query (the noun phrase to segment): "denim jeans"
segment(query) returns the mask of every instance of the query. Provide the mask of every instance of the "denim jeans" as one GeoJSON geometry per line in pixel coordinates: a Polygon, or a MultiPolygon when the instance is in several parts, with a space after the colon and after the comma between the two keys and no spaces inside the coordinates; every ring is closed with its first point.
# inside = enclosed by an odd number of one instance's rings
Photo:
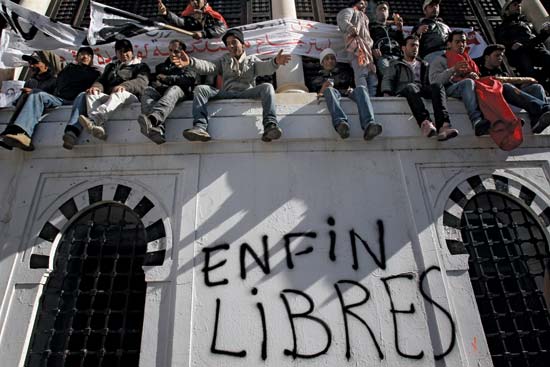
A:
{"type": "Polygon", "coordinates": [[[503,95],[505,100],[510,104],[523,109],[526,110],[530,117],[531,123],[536,122],[542,113],[550,110],[550,106],[544,100],[538,99],[531,95],[525,92],[511,84],[507,83],[503,83],[503,95]]]}
{"type": "Polygon", "coordinates": [[[73,102],[71,114],[68,122],[66,126],[65,131],[72,131],[76,134],[79,135],[82,130],[82,128],[79,123],[78,119],[80,115],[87,115],[86,96],[86,92],[84,91],[77,95],[77,96],[73,102]]]}
{"type": "Polygon", "coordinates": [[[223,99],[261,99],[263,111],[263,118],[262,122],[264,127],[270,123],[277,123],[275,104],[275,92],[271,84],[266,83],[241,91],[221,91],[213,87],[206,85],[200,85],[195,87],[192,111],[193,115],[193,124],[198,127],[207,130],[208,124],[208,117],[207,104],[210,98],[223,99]]]}
{"type": "Polygon", "coordinates": [[[19,112],[13,124],[24,130],[29,137],[32,137],[35,127],[39,122],[41,116],[46,108],[51,108],[58,107],[65,104],[69,104],[71,102],[42,91],[37,92],[33,92],[29,94],[22,108],[19,112]]]}
{"type": "MultiPolygon", "coordinates": [[[[353,90],[353,91],[348,97],[357,104],[359,114],[360,124],[363,130],[367,127],[368,124],[374,121],[373,108],[367,89],[363,86],[359,86],[353,90]]],[[[325,89],[323,94],[329,111],[331,115],[333,126],[335,127],[342,121],[348,121],[348,117],[343,110],[340,103],[341,95],[337,89],[330,87],[325,89]]]]}
{"type": "Polygon", "coordinates": [[[475,88],[475,84],[474,80],[470,79],[464,79],[456,83],[450,85],[446,87],[447,96],[452,97],[458,98],[462,99],[467,111],[470,121],[474,123],[481,119],[482,115],[479,109],[475,88]]]}
{"type": "Polygon", "coordinates": [[[88,116],[98,125],[103,125],[109,118],[114,111],[121,106],[137,102],[139,102],[138,98],[133,94],[127,91],[112,93],[109,95],[103,93],[95,94],[86,94],[86,103],[88,111],[88,116]]]}
{"type": "Polygon", "coordinates": [[[427,109],[422,97],[431,99],[434,112],[435,124],[438,131],[444,123],[450,123],[450,119],[447,107],[445,88],[440,84],[433,84],[429,86],[422,86],[416,83],[410,83],[398,93],[399,95],[405,97],[414,116],[419,126],[425,120],[431,120],[429,111],[427,109]]]}
{"type": "Polygon", "coordinates": [[[521,87],[520,89],[524,92],[544,102],[546,104],[547,100],[544,88],[541,84],[535,83],[527,85],[521,87]]]}
{"type": "Polygon", "coordinates": [[[154,87],[148,87],[144,90],[141,102],[141,110],[144,115],[153,115],[161,126],[173,110],[178,102],[183,101],[185,94],[179,86],[171,86],[161,95],[154,87]]]}
{"type": "Polygon", "coordinates": [[[354,78],[356,87],[363,86],[368,89],[369,96],[373,97],[376,96],[377,87],[378,83],[378,77],[376,73],[369,72],[368,68],[365,66],[359,65],[357,58],[353,56],[351,63],[352,68],[354,73],[354,78]]]}

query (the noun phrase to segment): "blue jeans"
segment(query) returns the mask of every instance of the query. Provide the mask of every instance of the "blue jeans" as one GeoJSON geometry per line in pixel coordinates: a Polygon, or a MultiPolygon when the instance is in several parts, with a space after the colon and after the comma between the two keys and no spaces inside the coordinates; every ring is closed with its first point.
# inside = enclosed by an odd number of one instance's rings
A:
{"type": "Polygon", "coordinates": [[[80,115],[87,115],[86,96],[86,92],[81,92],[77,96],[73,102],[71,114],[65,130],[65,131],[70,130],[74,131],[77,135],[83,130],[79,123],[78,119],[80,115]]]}
{"type": "Polygon", "coordinates": [[[359,65],[357,58],[355,55],[352,59],[351,64],[354,74],[354,78],[356,87],[363,86],[369,89],[368,90],[369,96],[373,97],[376,96],[377,87],[378,83],[378,77],[376,73],[369,72],[368,67],[359,65]]]}
{"type": "Polygon", "coordinates": [[[529,115],[532,124],[537,121],[541,114],[545,112],[550,110],[550,106],[544,100],[538,99],[511,84],[507,83],[503,83],[503,95],[505,100],[510,104],[526,110],[529,115]]]}
{"type": "Polygon", "coordinates": [[[541,84],[535,83],[524,86],[523,85],[520,89],[524,92],[546,103],[546,96],[544,88],[541,84]]]}
{"type": "Polygon", "coordinates": [[[470,79],[464,79],[456,83],[450,85],[446,87],[447,96],[452,97],[458,98],[462,99],[467,111],[469,118],[472,123],[475,123],[481,119],[482,115],[479,109],[476,92],[475,91],[475,84],[474,80],[470,79]]]}
{"type": "MultiPolygon", "coordinates": [[[[369,123],[374,122],[373,107],[368,93],[366,87],[362,86],[358,86],[348,97],[357,104],[359,114],[360,124],[363,130],[366,128],[369,123]]],[[[325,89],[323,94],[329,111],[331,115],[334,128],[342,121],[348,121],[348,117],[343,110],[340,103],[341,95],[337,89],[330,87],[325,89]]]]}
{"type": "Polygon", "coordinates": [[[179,86],[174,85],[168,88],[162,96],[154,87],[148,87],[144,90],[141,101],[141,109],[142,113],[148,115],[152,114],[161,125],[163,123],[173,110],[178,102],[183,101],[185,94],[179,86]]]}
{"type": "Polygon", "coordinates": [[[23,106],[13,124],[24,130],[29,137],[32,137],[35,128],[38,123],[41,116],[46,108],[52,108],[61,106],[61,105],[70,103],[71,102],[45,92],[41,91],[37,92],[33,92],[29,94],[23,106]]]}
{"type": "Polygon", "coordinates": [[[208,122],[208,117],[207,104],[210,98],[223,99],[256,99],[260,98],[262,102],[263,114],[263,118],[262,122],[264,127],[269,123],[273,123],[277,124],[275,105],[275,92],[271,84],[266,83],[241,91],[221,91],[213,87],[206,85],[200,85],[195,87],[192,111],[193,115],[193,125],[200,128],[207,130],[208,122]]]}

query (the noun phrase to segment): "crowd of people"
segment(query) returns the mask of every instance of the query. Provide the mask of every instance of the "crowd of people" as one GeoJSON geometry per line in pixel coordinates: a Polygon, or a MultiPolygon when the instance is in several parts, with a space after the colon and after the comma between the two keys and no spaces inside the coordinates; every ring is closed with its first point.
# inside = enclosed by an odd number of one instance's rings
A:
{"type": "MultiPolygon", "coordinates": [[[[337,62],[335,51],[327,47],[320,54],[321,71],[311,82],[312,91],[325,100],[335,130],[342,139],[349,137],[350,122],[340,103],[342,96],[348,97],[356,103],[365,140],[370,140],[382,133],[383,126],[376,121],[371,96],[404,96],[423,136],[443,141],[459,136],[459,131],[453,127],[447,108],[447,97],[455,97],[463,101],[476,136],[497,134],[498,126],[505,124],[500,130],[509,135],[521,130],[523,121],[516,116],[511,105],[528,112],[533,133],[540,134],[550,125],[550,109],[545,90],[536,80],[550,77],[550,52],[543,43],[550,35],[550,26],[546,25],[538,33],[522,14],[521,0],[506,1],[502,9],[503,24],[494,32],[500,43],[488,45],[481,58],[474,60],[468,55],[466,34],[459,30],[452,30],[439,16],[441,0],[426,0],[421,4],[424,16],[413,28],[410,35],[405,34],[403,18],[396,14],[392,15],[388,1],[377,1],[374,19],[370,21],[365,11],[369,2],[365,0],[354,0],[337,14],[337,24],[351,58],[351,69],[337,62]],[[510,76],[503,70],[504,54],[520,76],[510,76]],[[433,118],[428,110],[425,99],[432,100],[433,118]]],[[[280,66],[288,64],[292,57],[280,51],[274,58],[262,59],[246,53],[244,34],[237,28],[229,29],[222,15],[214,10],[205,0],[191,0],[180,15],[174,14],[159,0],[158,11],[165,22],[189,31],[194,39],[221,38],[228,52],[213,62],[188,56],[184,40],[172,40],[168,46],[169,57],[153,71],[134,54],[131,40],[122,39],[115,42],[116,58],[100,73],[93,65],[94,52],[89,46],[78,49],[75,63],[69,64],[57,73],[48,52],[40,51],[24,56],[33,74],[24,87],[11,121],[1,135],[0,145],[7,149],[33,150],[32,135],[45,109],[72,104],[72,111],[62,139],[64,148],[73,149],[83,129],[98,139],[107,140],[105,124],[120,106],[141,101],[141,112],[137,119],[141,133],[157,144],[165,143],[165,121],[179,102],[192,99],[193,126],[183,131],[183,136],[190,141],[209,141],[207,104],[210,99],[261,99],[263,111],[263,141],[268,142],[279,139],[283,133],[277,121],[274,88],[270,83],[256,84],[256,77],[275,73],[280,66]],[[217,78],[223,81],[204,84],[206,79],[213,81],[217,78]]],[[[515,147],[514,143],[504,142],[500,148],[515,147]]]]}

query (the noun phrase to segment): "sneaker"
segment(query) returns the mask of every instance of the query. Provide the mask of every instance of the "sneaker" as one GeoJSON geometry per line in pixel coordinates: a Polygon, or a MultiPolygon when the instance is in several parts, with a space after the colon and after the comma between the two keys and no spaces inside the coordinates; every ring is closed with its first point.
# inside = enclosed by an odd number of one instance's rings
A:
{"type": "Polygon", "coordinates": [[[532,130],[533,134],[539,134],[543,132],[549,125],[550,127],[550,111],[547,111],[542,114],[538,119],[534,125],[532,125],[532,130]]]}
{"type": "Polygon", "coordinates": [[[459,134],[458,130],[451,127],[450,123],[444,123],[440,129],[439,128],[439,132],[437,136],[437,140],[440,141],[445,141],[451,139],[455,137],[459,134]]]}
{"type": "Polygon", "coordinates": [[[191,128],[183,131],[183,135],[187,140],[192,141],[197,141],[206,142],[211,140],[211,137],[207,131],[199,127],[195,126],[191,128]]]}
{"type": "Polygon", "coordinates": [[[66,131],[62,137],[63,141],[63,148],[64,148],[68,150],[72,150],[74,146],[77,143],[78,139],[77,135],[74,132],[70,131],[66,131]]]}
{"type": "Polygon", "coordinates": [[[347,139],[350,135],[350,125],[345,121],[341,121],[336,125],[335,129],[339,135],[342,139],[347,139]]]}
{"type": "Polygon", "coordinates": [[[101,126],[96,125],[93,120],[86,116],[82,115],[80,115],[78,120],[79,120],[80,125],[89,133],[98,139],[102,140],[106,140],[107,136],[105,129],[101,126]]]}
{"type": "Polygon", "coordinates": [[[278,125],[277,124],[272,122],[265,125],[263,134],[261,140],[265,142],[271,142],[272,140],[276,140],[280,138],[282,135],[282,129],[278,127],[278,125]]]}
{"type": "Polygon", "coordinates": [[[140,127],[140,132],[144,135],[148,137],[150,129],[152,128],[152,124],[147,115],[143,114],[140,114],[137,120],[140,127]]]}
{"type": "Polygon", "coordinates": [[[436,135],[437,131],[433,123],[429,120],[424,120],[421,124],[421,131],[423,136],[429,138],[435,135],[436,135]]]}
{"type": "Polygon", "coordinates": [[[24,133],[19,133],[15,134],[7,134],[3,135],[3,143],[13,148],[18,148],[25,151],[34,151],[34,146],[32,145],[31,138],[24,133]]]}
{"type": "Polygon", "coordinates": [[[374,122],[370,122],[367,126],[364,133],[364,139],[368,141],[372,140],[375,137],[381,134],[382,132],[382,125],[378,123],[374,122]]]}
{"type": "Polygon", "coordinates": [[[474,130],[475,136],[480,136],[489,135],[490,127],[491,129],[491,124],[488,120],[484,119],[481,119],[474,122],[474,130]]]}

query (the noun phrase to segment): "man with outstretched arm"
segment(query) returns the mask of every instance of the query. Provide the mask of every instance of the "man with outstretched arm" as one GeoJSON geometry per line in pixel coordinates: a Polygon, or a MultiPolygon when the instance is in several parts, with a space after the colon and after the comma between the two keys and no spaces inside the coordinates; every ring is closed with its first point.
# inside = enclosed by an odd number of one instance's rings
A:
{"type": "Polygon", "coordinates": [[[263,61],[254,55],[248,56],[244,48],[244,35],[239,29],[235,28],[227,31],[222,39],[229,52],[213,62],[190,57],[183,51],[178,60],[174,60],[175,64],[181,67],[189,67],[201,75],[221,75],[223,79],[221,90],[208,85],[199,85],[194,89],[193,110],[193,127],[184,131],[182,136],[191,141],[210,141],[211,137],[207,130],[208,126],[208,118],[207,103],[210,98],[225,99],[261,99],[263,110],[263,123],[264,131],[262,137],[262,141],[269,142],[280,138],[282,134],[277,122],[275,107],[275,92],[273,86],[268,83],[257,85],[255,80],[257,76],[270,75],[274,73],[280,65],[285,65],[290,61],[291,56],[280,51],[275,57],[263,61]]]}

